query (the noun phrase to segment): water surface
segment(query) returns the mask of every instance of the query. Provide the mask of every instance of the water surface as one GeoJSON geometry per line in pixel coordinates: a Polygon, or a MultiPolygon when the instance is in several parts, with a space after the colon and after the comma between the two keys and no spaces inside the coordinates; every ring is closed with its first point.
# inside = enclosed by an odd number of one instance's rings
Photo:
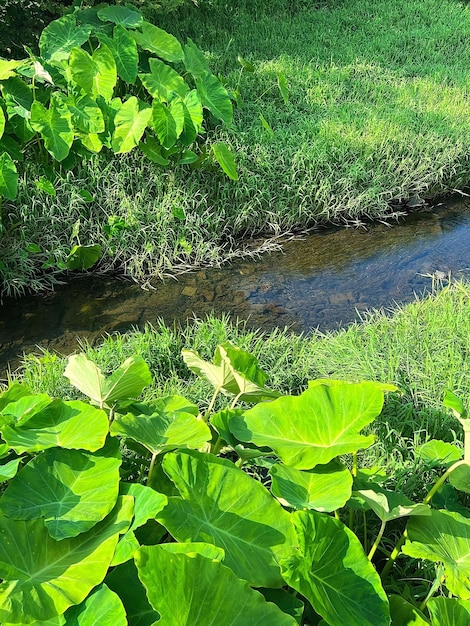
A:
{"type": "Polygon", "coordinates": [[[431,289],[433,278],[470,276],[470,199],[454,198],[433,208],[417,212],[390,224],[368,224],[358,228],[335,228],[311,233],[300,239],[285,243],[282,250],[265,255],[257,260],[240,260],[219,269],[203,269],[155,283],[155,289],[145,291],[135,284],[121,279],[93,277],[71,278],[68,284],[45,296],[30,296],[17,300],[6,300],[0,308],[0,373],[19,364],[18,355],[38,350],[38,346],[66,354],[78,349],[77,337],[97,343],[104,334],[127,330],[163,318],[168,324],[213,312],[217,314],[228,313],[234,318],[248,320],[249,325],[267,330],[287,326],[296,331],[331,330],[349,324],[367,310],[407,302],[431,289]]]}

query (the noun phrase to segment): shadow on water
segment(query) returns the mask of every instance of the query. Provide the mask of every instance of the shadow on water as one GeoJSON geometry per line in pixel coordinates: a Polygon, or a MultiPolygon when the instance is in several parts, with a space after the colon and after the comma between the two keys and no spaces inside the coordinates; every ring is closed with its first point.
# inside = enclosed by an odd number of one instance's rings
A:
{"type": "Polygon", "coordinates": [[[296,331],[333,330],[352,322],[367,310],[408,302],[430,290],[433,276],[438,278],[470,276],[470,200],[452,199],[429,210],[416,212],[396,224],[371,224],[358,229],[337,228],[309,234],[301,239],[285,243],[282,251],[268,254],[257,260],[241,260],[219,269],[202,269],[157,283],[154,290],[144,291],[138,285],[114,278],[85,277],[72,280],[52,294],[7,301],[0,308],[0,371],[19,365],[18,355],[37,350],[37,345],[65,354],[78,349],[77,337],[93,343],[107,333],[127,330],[161,318],[170,323],[213,312],[217,314],[228,313],[234,318],[248,320],[248,326],[266,329],[289,326],[296,331]]]}

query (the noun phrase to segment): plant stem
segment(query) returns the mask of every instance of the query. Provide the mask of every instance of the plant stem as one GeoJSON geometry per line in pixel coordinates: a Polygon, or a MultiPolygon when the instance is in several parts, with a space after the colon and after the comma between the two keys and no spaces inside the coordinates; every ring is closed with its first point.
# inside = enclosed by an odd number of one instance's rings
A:
{"type": "Polygon", "coordinates": [[[219,435],[216,441],[211,447],[211,448],[210,452],[215,455],[217,455],[220,451],[221,445],[223,440],[222,439],[219,435]]]}
{"type": "Polygon", "coordinates": [[[458,467],[467,463],[465,460],[460,460],[455,463],[446,470],[443,475],[439,478],[426,496],[423,501],[424,504],[428,504],[432,498],[445,481],[450,474],[458,467]]]}
{"type": "Polygon", "coordinates": [[[217,397],[220,392],[222,385],[220,385],[216,387],[205,415],[203,418],[206,423],[207,423],[211,412],[215,403],[217,397]]]}
{"type": "Polygon", "coordinates": [[[444,566],[442,565],[438,567],[436,578],[433,583],[426,597],[423,602],[419,605],[419,609],[422,611],[424,610],[429,600],[434,594],[436,590],[442,582],[444,575],[444,566]]]}
{"type": "Polygon", "coordinates": [[[157,456],[157,453],[153,453],[152,456],[148,474],[147,479],[147,484],[149,484],[154,468],[157,456]]]}
{"type": "Polygon", "coordinates": [[[380,529],[374,542],[369,552],[368,557],[369,561],[371,561],[373,557],[382,538],[385,528],[386,524],[386,520],[382,520],[380,529]]]}
{"type": "Polygon", "coordinates": [[[234,409],[238,401],[242,394],[242,392],[240,392],[240,393],[236,395],[229,408],[232,409],[234,409]]]}
{"type": "Polygon", "coordinates": [[[383,569],[381,576],[383,581],[387,576],[395,561],[401,551],[401,549],[406,541],[407,533],[406,529],[405,529],[390,556],[389,559],[383,569]]]}

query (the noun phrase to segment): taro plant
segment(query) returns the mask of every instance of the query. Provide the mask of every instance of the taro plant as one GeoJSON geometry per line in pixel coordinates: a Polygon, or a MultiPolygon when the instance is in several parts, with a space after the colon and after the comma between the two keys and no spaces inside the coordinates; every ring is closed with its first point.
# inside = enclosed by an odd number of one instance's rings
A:
{"type": "MultiPolygon", "coordinates": [[[[17,194],[18,164],[27,157],[63,170],[72,169],[77,162],[104,151],[121,154],[137,149],[158,166],[174,164],[199,164],[209,159],[219,164],[227,176],[233,179],[238,177],[233,155],[223,142],[214,142],[210,151],[197,149],[205,133],[210,116],[214,122],[232,126],[233,110],[230,94],[210,69],[203,54],[190,39],[183,47],[174,36],[146,21],[136,7],[100,5],[94,8],[82,9],[53,21],[41,33],[38,56],[28,49],[29,58],[21,61],[0,59],[0,199],[14,200],[17,194]]],[[[93,250],[80,250],[65,261],[68,269],[87,268],[94,264],[101,253],[93,250]]],[[[53,177],[36,181],[40,188],[54,196],[53,177]]]]}
{"type": "MultiPolygon", "coordinates": [[[[0,500],[0,619],[2,624],[71,624],[202,625],[209,624],[289,626],[299,624],[361,625],[452,625],[470,622],[469,566],[470,518],[462,503],[459,512],[434,506],[434,497],[444,486],[468,493],[468,440],[463,460],[459,448],[433,440],[417,451],[422,459],[445,469],[423,502],[412,502],[394,489],[385,489],[373,471],[358,468],[358,452],[374,444],[370,426],[381,413],[385,393],[396,392],[396,387],[376,382],[314,381],[299,396],[282,396],[266,386],[267,378],[254,357],[226,341],[218,347],[210,363],[191,350],[183,350],[183,358],[190,369],[214,388],[204,410],[178,395],[140,400],[141,391],[152,381],[147,365],[139,356],[130,358],[108,377],[83,354],[70,357],[64,374],[89,400],[64,401],[33,393],[16,381],[0,395],[1,477],[3,488],[0,500]],[[424,595],[403,593],[407,584],[396,575],[397,558],[435,563],[435,578],[424,595]],[[350,512],[359,508],[373,512],[381,520],[377,536],[368,548],[358,539],[350,512]],[[405,532],[380,572],[374,556],[383,546],[389,521],[408,517],[405,532]]],[[[448,392],[445,403],[457,412],[467,434],[467,418],[461,401],[448,392]]]]}

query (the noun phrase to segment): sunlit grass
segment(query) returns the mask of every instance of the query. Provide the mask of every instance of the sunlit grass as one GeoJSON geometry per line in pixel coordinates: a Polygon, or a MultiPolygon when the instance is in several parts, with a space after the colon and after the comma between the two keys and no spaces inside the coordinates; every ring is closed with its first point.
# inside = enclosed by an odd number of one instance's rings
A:
{"type": "Polygon", "coordinates": [[[77,240],[73,227],[80,221],[78,236],[81,243],[100,243],[104,251],[100,269],[118,268],[138,279],[172,270],[178,265],[220,262],[244,237],[304,228],[320,221],[344,222],[364,216],[379,217],[390,211],[390,202],[400,202],[417,193],[428,198],[470,184],[470,46],[470,4],[453,0],[361,0],[318,2],[215,0],[159,18],[159,24],[184,41],[189,36],[204,50],[214,71],[220,74],[230,89],[239,88],[244,104],[236,109],[234,130],[212,129],[208,139],[223,138],[236,151],[240,181],[229,181],[220,171],[179,168],[171,173],[132,155],[107,162],[94,160],[59,183],[56,199],[37,190],[32,180],[41,174],[35,164],[27,164],[29,183],[21,181],[19,201],[2,211],[10,223],[19,225],[11,234],[15,242],[3,239],[3,290],[20,291],[32,280],[51,250],[62,258],[77,240]],[[286,105],[276,84],[280,71],[286,77],[290,100],[286,105]],[[254,64],[255,73],[240,72],[239,54],[254,64]],[[34,256],[20,254],[31,243],[41,246],[45,254],[34,256]],[[125,226],[110,235],[106,228],[110,217],[125,226]],[[91,192],[95,201],[86,205],[77,193],[84,188],[91,192]],[[260,122],[260,112],[275,132],[268,133],[260,122]]]}
{"type": "MultiPolygon", "coordinates": [[[[397,384],[401,394],[389,394],[382,415],[373,427],[378,441],[363,457],[367,465],[388,463],[408,491],[425,487],[423,481],[416,480],[415,466],[418,462],[413,453],[417,446],[434,437],[452,442],[462,441],[461,426],[442,405],[445,389],[451,389],[469,403],[470,392],[470,284],[455,283],[427,298],[399,308],[390,316],[377,312],[341,331],[327,334],[297,335],[287,330],[277,330],[267,334],[247,329],[244,324],[213,317],[194,321],[181,328],[170,328],[161,323],[157,327],[106,338],[99,348],[83,346],[85,353],[107,373],[112,372],[126,358],[134,354],[141,355],[150,366],[154,379],[153,385],[145,391],[147,397],[178,393],[197,403],[201,409],[206,408],[211,395],[209,386],[195,377],[188,369],[181,358],[181,348],[190,348],[199,352],[204,359],[211,359],[216,346],[227,339],[255,355],[268,375],[268,384],[286,394],[297,394],[307,387],[307,380],[325,377],[350,380],[374,380],[397,384]]],[[[28,355],[18,376],[35,390],[65,397],[75,397],[76,392],[62,375],[67,360],[47,353],[41,356],[28,355]]]]}

